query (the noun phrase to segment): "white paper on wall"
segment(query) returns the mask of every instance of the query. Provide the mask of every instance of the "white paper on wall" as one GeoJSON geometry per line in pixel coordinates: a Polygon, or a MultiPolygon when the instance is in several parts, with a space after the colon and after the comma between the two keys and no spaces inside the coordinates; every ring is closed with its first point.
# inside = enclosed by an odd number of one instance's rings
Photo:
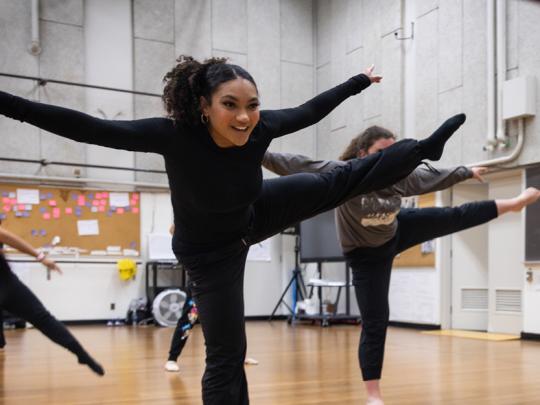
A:
{"type": "Polygon", "coordinates": [[[38,204],[40,203],[39,194],[39,190],[35,189],[18,189],[16,190],[17,194],[17,203],[20,204],[38,204]]]}
{"type": "Polygon", "coordinates": [[[115,207],[127,207],[130,205],[129,198],[129,193],[118,193],[113,192],[109,193],[109,202],[110,206],[115,207]]]}
{"type": "Polygon", "coordinates": [[[148,235],[148,252],[150,260],[177,260],[172,250],[172,236],[168,233],[152,233],[148,235]]]}
{"type": "Polygon", "coordinates": [[[98,220],[78,220],[77,223],[78,233],[80,236],[99,235],[99,225],[98,220]]]}

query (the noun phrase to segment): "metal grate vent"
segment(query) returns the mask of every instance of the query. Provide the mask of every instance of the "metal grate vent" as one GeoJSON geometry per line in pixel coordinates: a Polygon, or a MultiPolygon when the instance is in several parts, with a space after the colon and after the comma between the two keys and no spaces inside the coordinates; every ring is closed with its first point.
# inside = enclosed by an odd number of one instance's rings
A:
{"type": "Polygon", "coordinates": [[[488,289],[479,289],[465,288],[461,290],[461,309],[466,310],[488,310],[488,289]]]}
{"type": "Polygon", "coordinates": [[[522,297],[521,290],[496,290],[496,311],[511,312],[522,312],[522,297]]]}

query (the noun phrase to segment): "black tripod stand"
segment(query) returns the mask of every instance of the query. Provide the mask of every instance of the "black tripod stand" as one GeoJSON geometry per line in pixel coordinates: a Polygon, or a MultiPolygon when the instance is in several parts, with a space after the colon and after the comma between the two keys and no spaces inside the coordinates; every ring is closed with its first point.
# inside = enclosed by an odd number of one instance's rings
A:
{"type": "Polygon", "coordinates": [[[301,271],[299,258],[300,248],[300,236],[296,231],[285,231],[281,233],[285,235],[293,235],[295,238],[295,245],[294,249],[295,255],[295,266],[292,272],[292,276],[272,312],[268,320],[270,321],[273,319],[276,312],[281,304],[285,305],[290,312],[289,321],[295,320],[295,309],[298,299],[304,300],[307,295],[305,285],[301,271]],[[288,305],[284,298],[292,284],[294,283],[295,287],[295,293],[293,299],[293,303],[292,307],[288,305]]]}

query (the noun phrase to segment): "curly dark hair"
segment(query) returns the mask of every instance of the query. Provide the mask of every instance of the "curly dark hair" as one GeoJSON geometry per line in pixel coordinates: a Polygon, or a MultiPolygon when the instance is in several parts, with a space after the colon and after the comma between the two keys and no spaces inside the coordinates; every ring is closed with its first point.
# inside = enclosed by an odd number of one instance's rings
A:
{"type": "Polygon", "coordinates": [[[390,130],[377,126],[371,126],[366,129],[359,135],[353,138],[345,150],[344,150],[339,159],[344,161],[359,157],[358,153],[363,150],[367,153],[368,149],[376,142],[381,139],[396,139],[396,137],[390,130]]]}
{"type": "Polygon", "coordinates": [[[222,83],[239,78],[247,79],[257,88],[255,81],[247,71],[239,66],[227,63],[227,58],[210,58],[201,63],[190,56],[180,55],[177,59],[177,65],[163,77],[165,85],[162,97],[167,116],[176,122],[193,126],[201,123],[200,97],[204,97],[209,104],[211,104],[211,96],[222,83]]]}

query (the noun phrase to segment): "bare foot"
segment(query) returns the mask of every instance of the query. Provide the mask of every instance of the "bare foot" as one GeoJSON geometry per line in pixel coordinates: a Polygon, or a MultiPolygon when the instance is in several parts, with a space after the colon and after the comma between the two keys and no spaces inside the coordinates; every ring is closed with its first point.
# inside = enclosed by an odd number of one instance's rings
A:
{"type": "Polygon", "coordinates": [[[535,202],[540,199],[540,190],[533,187],[529,187],[523,191],[520,195],[515,198],[515,204],[512,206],[511,210],[516,212],[521,211],[524,207],[529,205],[535,202]]]}
{"type": "Polygon", "coordinates": [[[377,398],[373,397],[368,397],[366,404],[367,405],[384,405],[382,398],[378,397],[377,398]]]}

